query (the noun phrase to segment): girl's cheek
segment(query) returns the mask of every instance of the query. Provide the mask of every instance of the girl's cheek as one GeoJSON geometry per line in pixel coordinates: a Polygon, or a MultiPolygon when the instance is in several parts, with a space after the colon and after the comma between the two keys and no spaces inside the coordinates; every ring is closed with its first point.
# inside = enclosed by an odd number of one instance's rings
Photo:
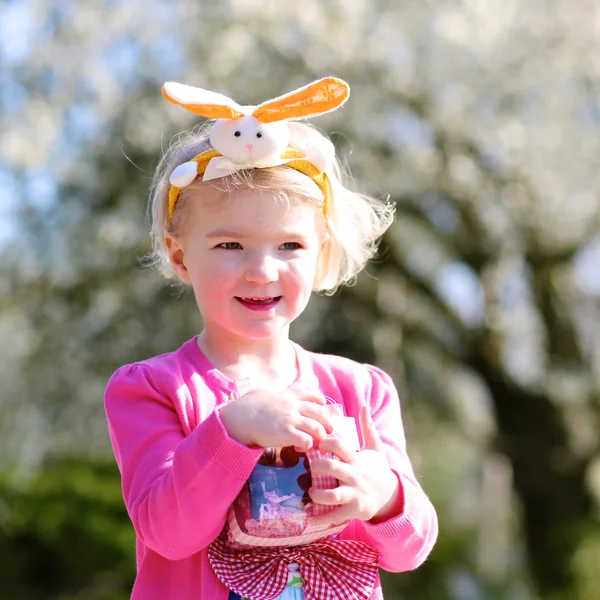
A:
{"type": "Polygon", "coordinates": [[[232,251],[231,255],[222,256],[219,261],[215,261],[211,266],[211,271],[219,276],[235,276],[242,268],[242,261],[238,257],[234,256],[232,251]]]}

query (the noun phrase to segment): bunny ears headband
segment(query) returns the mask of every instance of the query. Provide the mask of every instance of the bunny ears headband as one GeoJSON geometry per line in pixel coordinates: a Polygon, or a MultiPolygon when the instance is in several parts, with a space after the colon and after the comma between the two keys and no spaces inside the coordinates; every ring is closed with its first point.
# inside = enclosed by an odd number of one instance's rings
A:
{"type": "Polygon", "coordinates": [[[222,94],[173,82],[165,83],[161,91],[166,99],[200,116],[217,119],[213,125],[210,134],[211,149],[205,151],[174,169],[170,176],[169,205],[169,216],[172,217],[181,190],[191,184],[199,174],[206,181],[226,176],[244,169],[263,168],[284,165],[303,173],[312,179],[322,191],[324,199],[323,212],[327,215],[331,194],[331,188],[326,172],[332,166],[335,153],[333,144],[325,139],[316,147],[309,148],[306,153],[288,146],[291,133],[286,121],[316,116],[338,109],[349,97],[349,86],[342,80],[332,77],[328,77],[256,106],[242,106],[222,94]]]}

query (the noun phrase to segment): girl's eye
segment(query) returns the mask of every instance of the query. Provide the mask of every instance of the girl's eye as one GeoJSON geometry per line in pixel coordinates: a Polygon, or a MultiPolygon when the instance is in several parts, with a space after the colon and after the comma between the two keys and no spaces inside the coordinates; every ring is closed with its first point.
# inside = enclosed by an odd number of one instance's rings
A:
{"type": "Polygon", "coordinates": [[[282,249],[287,250],[296,250],[301,248],[301,245],[297,242],[287,242],[281,245],[282,249]]]}
{"type": "Polygon", "coordinates": [[[234,135],[235,137],[239,137],[241,136],[241,132],[239,131],[235,131],[234,135]]]}
{"type": "Polygon", "coordinates": [[[237,242],[225,242],[218,245],[219,248],[230,250],[237,249],[241,249],[241,245],[237,242]]]}
{"type": "Polygon", "coordinates": [[[262,138],[262,133],[258,132],[256,135],[257,138],[262,138]]]}

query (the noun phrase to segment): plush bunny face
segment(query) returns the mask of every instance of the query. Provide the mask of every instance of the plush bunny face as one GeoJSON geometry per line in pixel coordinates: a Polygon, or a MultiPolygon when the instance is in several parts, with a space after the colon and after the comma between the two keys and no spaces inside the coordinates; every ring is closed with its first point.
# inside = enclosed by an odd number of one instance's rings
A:
{"type": "Polygon", "coordinates": [[[311,177],[324,193],[324,214],[327,215],[331,190],[326,173],[333,163],[335,152],[332,144],[323,142],[316,147],[307,147],[302,151],[288,147],[291,137],[292,120],[316,116],[335,110],[345,103],[349,94],[348,84],[334,77],[327,77],[256,106],[243,106],[224,95],[203,89],[167,81],[162,88],[163,95],[168,101],[181,106],[197,115],[216,120],[211,129],[210,141],[213,148],[203,152],[190,161],[176,167],[170,175],[169,204],[169,216],[173,216],[177,200],[181,189],[191,184],[199,174],[203,174],[203,182],[229,175],[243,169],[272,167],[285,164],[311,177]],[[294,154],[300,151],[300,157],[294,154]]]}
{"type": "Polygon", "coordinates": [[[210,136],[211,146],[221,154],[235,163],[255,163],[268,158],[277,157],[286,149],[290,139],[290,132],[286,122],[263,123],[253,116],[247,115],[234,119],[218,119],[213,126],[210,136]]]}

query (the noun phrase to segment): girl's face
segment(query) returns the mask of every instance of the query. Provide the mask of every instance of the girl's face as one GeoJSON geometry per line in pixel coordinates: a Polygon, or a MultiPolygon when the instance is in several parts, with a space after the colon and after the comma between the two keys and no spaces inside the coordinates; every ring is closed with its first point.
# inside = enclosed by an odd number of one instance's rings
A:
{"type": "Polygon", "coordinates": [[[203,319],[205,331],[211,335],[258,340],[288,335],[289,324],[300,315],[308,303],[313,286],[318,256],[326,237],[324,220],[320,209],[306,202],[293,200],[288,205],[273,198],[267,190],[255,189],[240,190],[229,199],[214,190],[208,194],[203,194],[204,198],[188,197],[186,230],[177,236],[165,238],[173,266],[180,278],[191,284],[203,319]]]}

